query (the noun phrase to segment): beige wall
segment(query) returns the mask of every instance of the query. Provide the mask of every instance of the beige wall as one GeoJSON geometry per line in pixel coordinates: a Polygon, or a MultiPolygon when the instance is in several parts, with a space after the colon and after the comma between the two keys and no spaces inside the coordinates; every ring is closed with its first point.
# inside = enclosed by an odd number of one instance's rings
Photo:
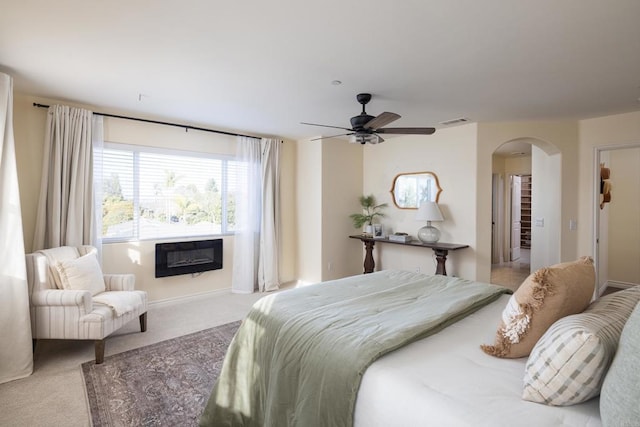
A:
{"type": "MultiPolygon", "coordinates": [[[[204,273],[196,277],[186,275],[155,279],[155,240],[147,241],[103,244],[103,268],[106,273],[136,273],[136,288],[148,291],[151,302],[230,288],[233,259],[233,236],[224,236],[224,269],[204,273]]],[[[14,109],[16,146],[26,250],[31,251],[40,184],[46,109],[32,107],[33,101],[52,105],[55,101],[16,94],[14,109]]],[[[235,155],[235,137],[192,130],[187,132],[181,128],[104,117],[104,140],[110,142],[179,149],[189,151],[235,155]]],[[[283,235],[280,264],[281,280],[285,282],[295,280],[296,276],[294,207],[295,203],[294,185],[295,177],[295,142],[285,141],[282,147],[282,215],[283,235]]],[[[168,239],[162,241],[181,240],[185,239],[168,239]]]]}
{"type": "Polygon", "coordinates": [[[575,257],[563,258],[561,253],[562,243],[562,231],[565,226],[562,220],[563,213],[561,208],[562,204],[563,188],[561,180],[563,155],[559,153],[550,155],[540,148],[532,146],[532,221],[531,234],[532,238],[530,255],[531,259],[530,270],[534,271],[542,267],[556,264],[562,261],[567,261],[575,259],[575,257]]]}
{"type": "Polygon", "coordinates": [[[322,141],[317,141],[302,140],[297,142],[296,159],[296,215],[297,219],[296,234],[298,253],[297,257],[298,261],[297,277],[299,281],[306,283],[315,283],[321,281],[322,273],[322,141]]]}
{"type": "Polygon", "coordinates": [[[608,280],[625,284],[640,284],[640,148],[630,148],[628,149],[614,150],[609,152],[609,161],[605,165],[611,169],[611,176],[609,180],[612,184],[612,201],[602,209],[608,211],[608,280]]]}
{"type": "Polygon", "coordinates": [[[580,142],[579,163],[579,210],[582,220],[578,224],[578,245],[580,253],[593,253],[594,234],[593,221],[594,207],[596,203],[594,199],[595,154],[595,148],[604,148],[627,144],[640,143],[640,111],[579,121],[580,142]]]}
{"type": "MultiPolygon", "coordinates": [[[[579,121],[580,143],[578,203],[580,216],[578,223],[578,249],[581,254],[588,254],[595,257],[598,268],[598,282],[602,288],[607,283],[608,277],[606,265],[600,266],[602,248],[596,252],[595,245],[595,225],[601,213],[597,207],[598,201],[598,192],[596,186],[596,178],[599,172],[597,167],[596,150],[611,154],[613,149],[640,144],[640,111],[579,121]]],[[[613,196],[615,198],[615,186],[613,196]]]]}
{"type": "Polygon", "coordinates": [[[297,161],[296,165],[298,173],[297,207],[298,221],[298,279],[303,285],[362,273],[362,251],[360,242],[349,238],[348,235],[356,233],[349,218],[350,214],[359,211],[358,197],[362,194],[362,147],[340,139],[329,139],[320,141],[301,140],[297,142],[297,161]]]}
{"type": "Polygon", "coordinates": [[[511,157],[504,158],[504,170],[506,174],[517,175],[524,175],[532,173],[532,159],[530,155],[525,156],[511,157]]]}
{"type": "Polygon", "coordinates": [[[362,242],[346,237],[361,232],[354,228],[349,215],[361,211],[358,199],[362,193],[363,185],[363,147],[358,144],[353,144],[341,139],[328,139],[322,141],[322,240],[321,277],[323,281],[362,273],[362,242]]]}
{"type": "Polygon", "coordinates": [[[495,174],[499,174],[504,175],[505,171],[505,162],[506,158],[501,156],[495,155],[494,155],[492,159],[492,173],[495,174]]]}
{"type": "MultiPolygon", "coordinates": [[[[576,122],[568,121],[548,122],[530,122],[484,123],[478,124],[478,151],[477,162],[478,166],[476,183],[478,195],[491,194],[492,155],[496,148],[507,142],[524,139],[537,146],[550,155],[560,153],[559,168],[561,175],[561,184],[558,207],[559,218],[554,224],[560,231],[559,261],[576,259],[576,231],[568,231],[568,220],[577,218],[578,158],[578,127],[576,122]]],[[[476,264],[477,280],[488,281],[490,276],[491,256],[491,199],[483,196],[478,198],[476,209],[477,232],[476,239],[478,243],[476,264]]],[[[543,166],[538,172],[532,157],[533,191],[541,186],[536,181],[536,177],[548,173],[543,166]]],[[[543,193],[542,197],[538,197],[534,204],[544,203],[546,197],[543,193]]],[[[545,227],[551,226],[545,217],[545,227]]],[[[537,244],[533,240],[532,245],[537,244]]]]}
{"type": "MultiPolygon", "coordinates": [[[[561,176],[553,197],[543,193],[538,197],[542,207],[539,214],[545,217],[544,237],[554,233],[557,244],[545,253],[547,260],[553,258],[553,262],[575,259],[577,255],[576,245],[577,233],[568,229],[568,220],[578,218],[577,206],[578,168],[578,122],[518,122],[472,124],[441,130],[428,137],[396,137],[378,146],[366,146],[364,154],[364,193],[373,193],[381,200],[390,202],[389,188],[394,175],[404,171],[431,170],[438,175],[443,191],[440,202],[446,220],[438,225],[442,232],[441,241],[470,244],[470,248],[451,253],[447,265],[448,273],[475,280],[489,281],[491,264],[491,178],[493,170],[493,152],[505,142],[525,139],[540,147],[548,155],[558,155],[538,166],[538,173],[533,165],[531,171],[542,177],[552,169],[561,176]],[[555,209],[555,214],[547,214],[548,209],[555,209]]],[[[430,254],[418,253],[424,249],[379,244],[375,256],[378,268],[397,268],[430,272],[435,268],[430,254]]],[[[383,221],[387,229],[409,232],[414,235],[421,225],[412,220],[416,212],[393,209],[391,215],[383,221]]],[[[539,189],[546,184],[542,180],[539,189]]]]}
{"type": "MultiPolygon", "coordinates": [[[[538,172],[532,167],[533,175],[545,174],[548,168],[557,169],[561,176],[557,198],[549,199],[549,204],[557,207],[558,219],[553,225],[560,236],[558,247],[546,252],[563,261],[573,259],[580,255],[593,255],[594,200],[594,147],[640,142],[640,112],[579,121],[496,123],[471,124],[439,130],[432,136],[397,136],[377,146],[358,147],[340,140],[284,142],[283,148],[282,199],[283,244],[281,262],[282,281],[300,280],[309,283],[359,273],[362,268],[362,244],[346,236],[355,232],[347,215],[358,211],[357,196],[373,193],[379,200],[390,204],[382,221],[388,231],[405,231],[414,235],[422,225],[414,219],[415,211],[398,209],[393,206],[389,191],[393,178],[400,172],[430,170],[438,175],[443,191],[440,201],[445,221],[436,224],[442,232],[442,241],[470,244],[470,248],[450,253],[447,265],[449,274],[485,281],[489,281],[491,260],[491,176],[493,169],[492,155],[496,148],[507,142],[524,138],[530,139],[548,155],[558,155],[538,172]],[[577,219],[578,231],[569,231],[569,219],[577,219]]],[[[54,101],[16,94],[14,109],[15,136],[26,248],[31,249],[39,189],[46,111],[32,106],[33,101],[50,103],[54,101]]],[[[137,273],[139,285],[150,292],[153,301],[230,287],[229,268],[193,279],[154,279],[151,267],[152,242],[108,244],[104,262],[106,272],[130,271],[137,273]]],[[[105,137],[111,141],[172,147],[179,138],[181,149],[234,151],[233,141],[210,134],[105,118],[105,137]]],[[[431,272],[436,268],[431,250],[378,244],[375,251],[377,268],[398,268],[431,272]]],[[[225,238],[225,258],[231,262],[233,236],[225,238]]]]}
{"type": "Polygon", "coordinates": [[[37,208],[40,186],[46,117],[47,111],[44,109],[32,107],[35,98],[27,97],[14,93],[14,134],[16,146],[16,156],[24,233],[25,249],[27,253],[31,252],[36,220],[37,208]]]}
{"type": "MultiPolygon", "coordinates": [[[[437,175],[442,189],[439,202],[445,221],[432,224],[441,231],[441,241],[468,244],[469,248],[449,253],[447,264],[447,274],[472,279],[476,277],[475,259],[477,252],[475,211],[476,197],[476,123],[462,126],[439,130],[431,136],[402,136],[390,137],[382,144],[364,147],[364,163],[363,194],[374,194],[379,202],[388,202],[389,208],[384,212],[388,215],[381,220],[387,231],[406,232],[414,236],[425,223],[415,220],[416,210],[402,210],[395,207],[391,198],[390,190],[394,177],[401,172],[431,171],[437,175]]],[[[435,272],[435,260],[431,249],[385,244],[376,244],[374,252],[377,269],[405,269],[413,271],[419,270],[430,274],[435,272]]],[[[486,195],[489,208],[491,204],[491,187],[486,195]]]]}

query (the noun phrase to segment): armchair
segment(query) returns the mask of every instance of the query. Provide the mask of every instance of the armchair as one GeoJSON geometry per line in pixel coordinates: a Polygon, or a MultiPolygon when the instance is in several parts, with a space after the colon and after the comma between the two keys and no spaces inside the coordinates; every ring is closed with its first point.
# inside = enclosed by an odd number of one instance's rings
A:
{"type": "Polygon", "coordinates": [[[105,338],[113,332],[135,318],[139,317],[141,331],[146,332],[147,295],[145,291],[134,290],[135,275],[129,274],[102,274],[96,257],[97,249],[91,246],[72,247],[66,246],[38,251],[26,256],[28,286],[29,290],[32,336],[35,344],[37,339],[60,339],[95,340],[95,362],[100,365],[104,359],[105,338]]]}

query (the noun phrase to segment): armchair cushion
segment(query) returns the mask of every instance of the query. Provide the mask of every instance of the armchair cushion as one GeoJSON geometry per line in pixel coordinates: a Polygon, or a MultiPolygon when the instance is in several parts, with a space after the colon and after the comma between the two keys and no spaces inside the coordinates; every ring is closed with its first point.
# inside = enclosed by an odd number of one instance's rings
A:
{"type": "Polygon", "coordinates": [[[96,256],[92,253],[77,258],[58,262],[53,266],[57,272],[62,288],[66,290],[88,290],[94,296],[105,291],[105,285],[103,275],[96,256]]]}
{"type": "Polygon", "coordinates": [[[145,303],[144,295],[140,292],[122,291],[117,291],[111,292],[107,291],[99,294],[93,298],[93,302],[107,305],[112,309],[115,316],[118,317],[133,311],[137,307],[144,305],[145,303]]]}

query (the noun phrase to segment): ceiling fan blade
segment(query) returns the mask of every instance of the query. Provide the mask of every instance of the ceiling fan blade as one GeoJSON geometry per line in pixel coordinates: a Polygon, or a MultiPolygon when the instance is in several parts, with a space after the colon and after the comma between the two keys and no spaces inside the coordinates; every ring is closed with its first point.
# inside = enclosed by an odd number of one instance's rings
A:
{"type": "Polygon", "coordinates": [[[364,125],[364,129],[377,129],[390,123],[400,118],[401,116],[395,113],[389,112],[384,112],[372,119],[364,125]]]}
{"type": "Polygon", "coordinates": [[[355,133],[353,132],[349,133],[343,134],[329,136],[325,137],[320,137],[312,139],[309,140],[311,141],[320,140],[324,139],[328,139],[343,136],[352,135],[355,133]]]}
{"type": "Polygon", "coordinates": [[[326,125],[310,123],[302,122],[300,122],[301,124],[308,125],[316,126],[333,128],[346,130],[348,131],[352,131],[352,129],[351,128],[347,128],[335,126],[326,125]]]}
{"type": "Polygon", "coordinates": [[[408,134],[425,135],[429,135],[434,133],[436,129],[431,127],[423,127],[419,128],[384,128],[375,130],[376,133],[391,134],[408,134]]]}

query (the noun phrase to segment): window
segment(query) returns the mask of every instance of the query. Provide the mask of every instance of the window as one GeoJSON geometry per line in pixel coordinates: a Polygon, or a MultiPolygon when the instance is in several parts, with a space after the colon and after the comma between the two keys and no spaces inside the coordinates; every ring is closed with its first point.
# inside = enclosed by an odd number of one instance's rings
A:
{"type": "Polygon", "coordinates": [[[106,143],[102,155],[102,166],[95,169],[102,172],[102,238],[108,241],[139,239],[152,239],[232,233],[235,230],[235,194],[240,173],[243,169],[240,164],[228,156],[195,153],[106,143]]]}

